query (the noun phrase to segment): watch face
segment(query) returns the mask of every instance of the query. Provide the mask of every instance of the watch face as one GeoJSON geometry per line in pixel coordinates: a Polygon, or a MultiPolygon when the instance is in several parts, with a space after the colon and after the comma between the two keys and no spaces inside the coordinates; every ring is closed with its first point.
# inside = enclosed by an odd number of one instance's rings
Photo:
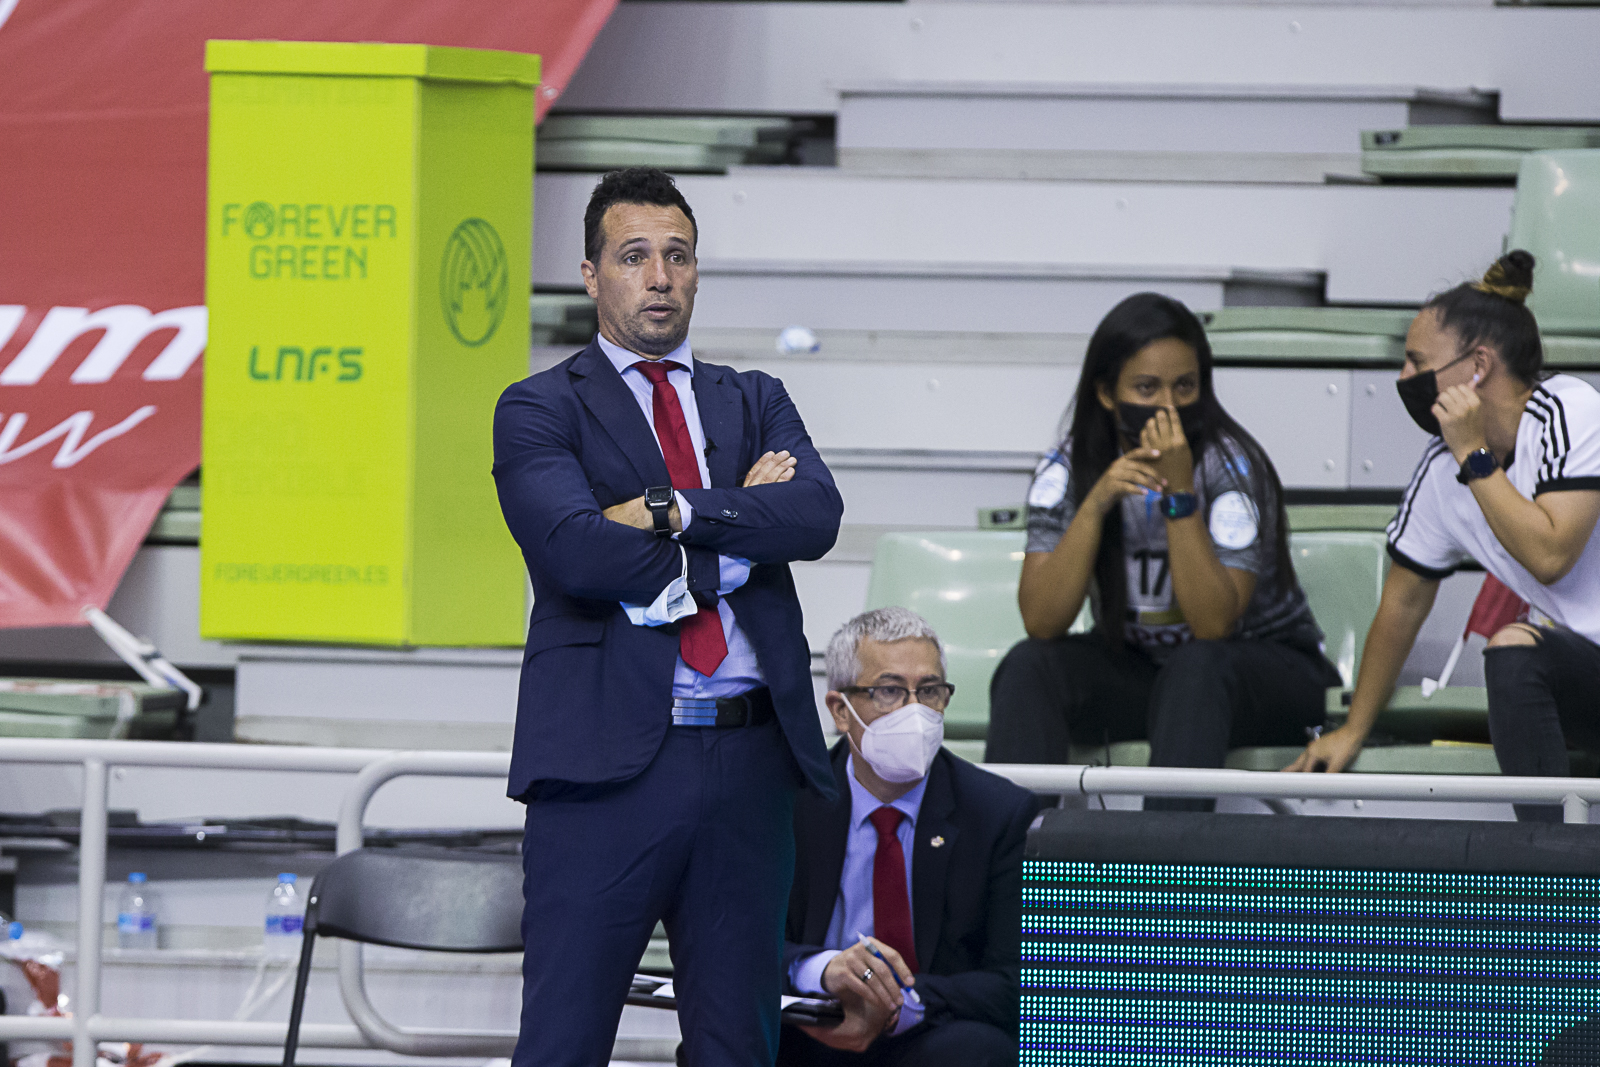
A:
{"type": "Polygon", "coordinates": [[[1489,452],[1479,450],[1468,455],[1466,462],[1471,472],[1477,476],[1486,476],[1494,472],[1498,465],[1493,455],[1489,452]]]}
{"type": "Polygon", "coordinates": [[[651,487],[646,490],[645,497],[645,503],[647,507],[654,508],[670,506],[673,498],[673,490],[669,487],[651,487]]]}

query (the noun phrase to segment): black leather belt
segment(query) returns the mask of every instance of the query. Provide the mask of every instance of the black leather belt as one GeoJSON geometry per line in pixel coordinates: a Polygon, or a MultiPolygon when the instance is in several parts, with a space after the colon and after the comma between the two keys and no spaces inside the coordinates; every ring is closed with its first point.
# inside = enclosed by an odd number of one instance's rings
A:
{"type": "Polygon", "coordinates": [[[762,687],[731,697],[684,699],[674,699],[672,706],[672,724],[682,726],[741,727],[762,725],[775,719],[775,709],[769,688],[762,687]]]}

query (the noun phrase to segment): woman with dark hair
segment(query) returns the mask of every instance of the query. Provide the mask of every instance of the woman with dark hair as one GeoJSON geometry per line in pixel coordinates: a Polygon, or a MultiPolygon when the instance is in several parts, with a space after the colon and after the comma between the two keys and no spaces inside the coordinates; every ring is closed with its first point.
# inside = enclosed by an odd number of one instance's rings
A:
{"type": "MultiPolygon", "coordinates": [[[[1568,742],[1600,744],[1600,414],[1600,393],[1579,377],[1545,372],[1538,324],[1525,303],[1533,288],[1535,257],[1518,249],[1499,259],[1479,282],[1462,284],[1428,300],[1410,327],[1398,390],[1409,415],[1432,436],[1388,531],[1391,566],[1367,641],[1346,725],[1313,741],[1288,770],[1341,771],[1356,758],[1433,604],[1439,581],[1470,560],[1476,562],[1530,605],[1528,621],[1509,624],[1490,638],[1484,660],[1491,739],[1503,774],[1560,777],[1569,774],[1568,742]]],[[[1560,806],[1518,805],[1519,818],[1559,820],[1560,806]]]]}
{"type": "MultiPolygon", "coordinates": [[[[1027,546],[1018,598],[1029,638],[1012,649],[993,676],[986,762],[1070,762],[1070,747],[1149,738],[1154,766],[1220,767],[1230,746],[1300,744],[1325,715],[1325,689],[1340,679],[1320,650],[1321,636],[1290,564],[1281,482],[1264,450],[1220,405],[1213,390],[1211,350],[1202,326],[1182,302],[1145,292],[1123,300],[1101,322],[1089,343],[1064,440],[1040,463],[1029,493],[1027,546]],[[1096,625],[1090,635],[1066,633],[1088,598],[1096,625]]],[[[1208,808],[1210,801],[1169,801],[1148,806],[1208,808]]]]}

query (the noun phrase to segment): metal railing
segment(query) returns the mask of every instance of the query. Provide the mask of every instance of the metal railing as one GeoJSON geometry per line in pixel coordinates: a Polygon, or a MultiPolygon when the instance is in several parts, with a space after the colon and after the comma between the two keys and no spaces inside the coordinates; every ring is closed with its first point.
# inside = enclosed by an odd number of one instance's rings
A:
{"type": "MultiPolygon", "coordinates": [[[[498,777],[506,775],[509,757],[503,753],[420,752],[135,741],[0,739],[0,764],[81,765],[84,775],[79,849],[77,966],[72,1018],[0,1016],[0,1040],[73,1040],[73,1067],[94,1067],[96,1041],[109,1040],[155,1043],[272,1046],[284,1043],[286,1023],[210,1020],[116,1018],[99,1014],[107,840],[107,791],[111,767],[146,767],[337,773],[355,775],[338,814],[337,848],[340,854],[361,846],[365,811],[373,795],[386,782],[401,776],[498,777]]],[[[990,765],[986,768],[1036,792],[1090,795],[1243,796],[1278,804],[1295,799],[1561,803],[1567,822],[1587,822],[1589,804],[1600,800],[1600,780],[1477,776],[1279,774],[1245,771],[1055,765],[990,765]]],[[[515,1038],[511,1031],[412,1030],[395,1027],[377,1013],[366,996],[359,945],[340,943],[340,989],[355,1026],[310,1023],[302,1027],[302,1046],[328,1048],[382,1048],[413,1055],[455,1055],[503,1052],[515,1038]]]]}

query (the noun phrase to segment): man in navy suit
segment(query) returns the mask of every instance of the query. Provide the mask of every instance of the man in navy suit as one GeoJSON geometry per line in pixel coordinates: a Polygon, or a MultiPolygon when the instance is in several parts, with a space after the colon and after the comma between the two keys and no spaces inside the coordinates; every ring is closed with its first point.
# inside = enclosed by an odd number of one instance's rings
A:
{"type": "Polygon", "coordinates": [[[769,375],[697,362],[687,339],[697,282],[694,214],[669,176],[650,167],[607,174],[595,188],[585,215],[584,282],[599,311],[600,334],[582,353],[506,389],[496,409],[494,471],[505,520],[522,549],[534,589],[508,790],[525,804],[524,1011],[514,1067],[597,1066],[608,1062],[629,982],[658,920],[668,929],[686,1058],[695,1067],[771,1065],[777,1052],[784,912],[793,870],[792,812],[802,786],[832,795],[833,785],[812,691],[809,654],[788,562],[822,557],[836,539],[843,501],[781,384],[769,375]]]}
{"type": "Polygon", "coordinates": [[[784,1027],[779,1060],[780,1067],[994,1067],[1016,1063],[1018,1052],[1022,859],[1026,833],[1039,805],[1033,794],[942,749],[943,713],[951,696],[940,640],[926,621],[907,608],[889,607],[863,613],[842,626],[827,649],[827,705],[842,736],[831,761],[838,786],[837,800],[801,796],[794,819],[798,858],[787,922],[786,975],[794,993],[838,997],[845,1019],[837,1027],[784,1027]]]}

